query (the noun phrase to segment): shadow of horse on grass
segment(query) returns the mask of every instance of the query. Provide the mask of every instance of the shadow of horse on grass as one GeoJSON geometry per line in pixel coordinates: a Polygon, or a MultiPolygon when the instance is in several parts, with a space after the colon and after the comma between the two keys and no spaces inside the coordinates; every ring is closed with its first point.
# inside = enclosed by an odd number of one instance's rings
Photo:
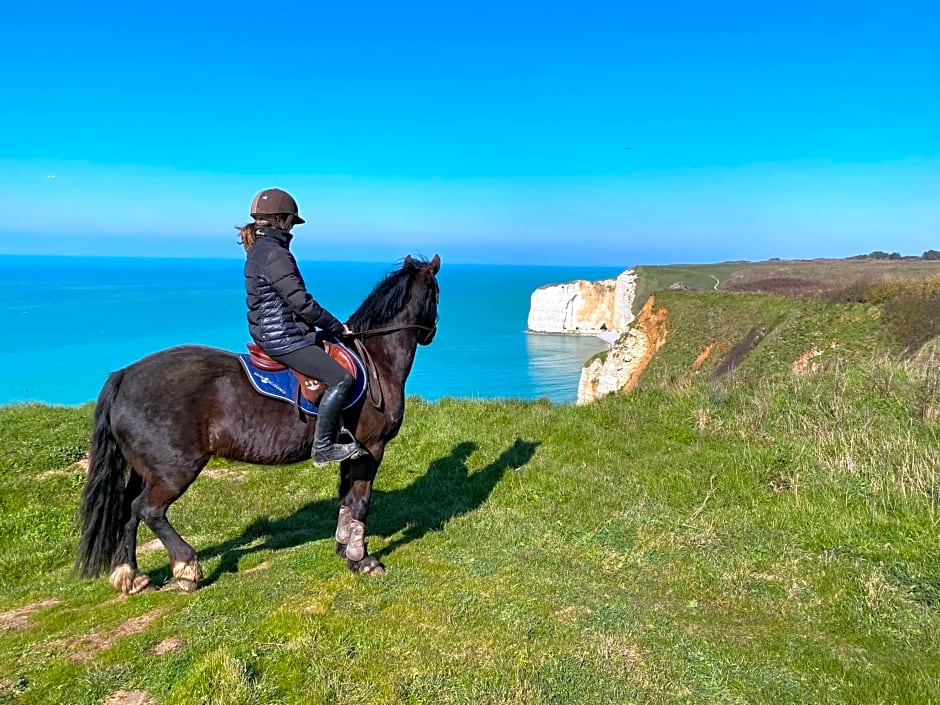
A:
{"type": "MultiPolygon", "coordinates": [[[[370,517],[370,529],[376,534],[386,537],[401,533],[399,537],[377,552],[375,556],[387,556],[402,547],[425,536],[428,532],[440,530],[448,521],[473,511],[482,505],[508,469],[519,469],[531,460],[540,442],[524,441],[518,438],[491,463],[472,474],[468,473],[467,460],[478,447],[475,442],[463,442],[455,446],[448,455],[433,461],[426,472],[405,488],[386,492],[373,490],[370,517]]],[[[336,500],[317,500],[301,507],[289,516],[277,519],[259,518],[251,524],[236,538],[201,551],[200,555],[206,558],[221,556],[219,564],[205,580],[204,585],[213,584],[222,574],[238,572],[238,564],[242,557],[261,550],[275,550],[332,538],[335,530],[336,500]]],[[[168,566],[153,574],[169,573],[168,566]]]]}

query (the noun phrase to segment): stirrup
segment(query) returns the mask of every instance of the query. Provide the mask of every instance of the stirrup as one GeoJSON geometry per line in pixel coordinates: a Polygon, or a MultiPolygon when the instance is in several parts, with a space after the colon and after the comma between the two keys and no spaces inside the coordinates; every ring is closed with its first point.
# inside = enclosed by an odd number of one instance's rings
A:
{"type": "Polygon", "coordinates": [[[337,433],[336,439],[336,443],[347,443],[359,446],[360,444],[353,434],[345,425],[341,425],[337,433]]]}

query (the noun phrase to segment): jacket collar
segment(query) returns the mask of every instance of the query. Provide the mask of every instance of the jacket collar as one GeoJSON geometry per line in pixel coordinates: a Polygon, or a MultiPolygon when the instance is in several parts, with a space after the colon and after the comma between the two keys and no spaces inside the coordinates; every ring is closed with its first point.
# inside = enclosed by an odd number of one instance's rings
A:
{"type": "Polygon", "coordinates": [[[275,240],[285,246],[289,245],[293,237],[293,233],[269,226],[262,226],[257,229],[257,235],[260,237],[267,237],[275,240]]]}

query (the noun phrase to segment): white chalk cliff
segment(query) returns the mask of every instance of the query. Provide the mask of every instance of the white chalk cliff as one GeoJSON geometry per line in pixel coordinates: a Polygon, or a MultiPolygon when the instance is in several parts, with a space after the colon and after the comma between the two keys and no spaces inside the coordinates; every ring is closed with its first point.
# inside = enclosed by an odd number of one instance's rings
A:
{"type": "Polygon", "coordinates": [[[635,295],[637,275],[633,270],[626,270],[616,278],[593,282],[582,280],[544,286],[534,291],[531,297],[527,326],[528,330],[535,332],[593,335],[618,333],[626,330],[634,318],[632,310],[635,295]]]}

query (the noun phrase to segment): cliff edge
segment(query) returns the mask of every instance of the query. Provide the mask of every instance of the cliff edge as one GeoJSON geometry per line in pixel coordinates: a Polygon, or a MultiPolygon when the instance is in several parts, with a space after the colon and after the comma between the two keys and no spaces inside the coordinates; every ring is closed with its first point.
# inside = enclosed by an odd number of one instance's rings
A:
{"type": "Polygon", "coordinates": [[[587,404],[607,394],[632,390],[654,355],[665,342],[667,337],[666,320],[667,311],[663,306],[654,311],[655,297],[650,296],[641,311],[625,333],[618,338],[607,352],[599,354],[587,362],[581,372],[577,397],[577,404],[587,404]]]}
{"type": "Polygon", "coordinates": [[[636,290],[637,273],[630,268],[615,278],[593,282],[582,280],[540,287],[532,293],[527,325],[528,330],[534,332],[608,336],[625,331],[634,318],[632,311],[636,290]]]}

